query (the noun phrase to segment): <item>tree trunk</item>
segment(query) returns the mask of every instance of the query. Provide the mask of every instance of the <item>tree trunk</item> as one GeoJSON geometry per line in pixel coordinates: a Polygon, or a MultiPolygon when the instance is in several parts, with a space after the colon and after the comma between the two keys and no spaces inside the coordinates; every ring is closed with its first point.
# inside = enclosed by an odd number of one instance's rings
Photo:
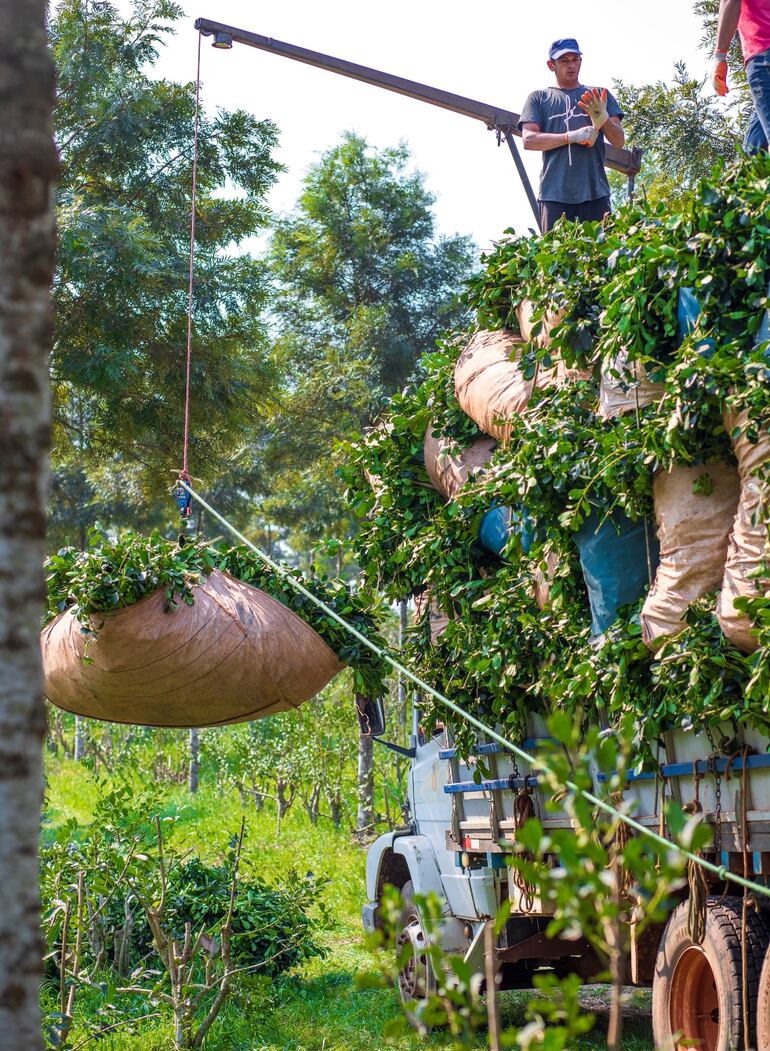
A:
{"type": "Polygon", "coordinates": [[[58,164],[52,138],[53,68],[45,46],[45,0],[0,0],[0,20],[5,29],[0,40],[0,337],[0,649],[0,880],[4,902],[0,912],[0,1051],[35,1051],[42,1046],[38,996],[42,954],[40,938],[37,845],[42,794],[42,747],[46,721],[41,691],[39,631],[44,596],[43,559],[50,410],[46,366],[52,343],[50,295],[55,243],[51,188],[58,164]]]}
{"type": "MultiPolygon", "coordinates": [[[[397,683],[397,725],[403,729],[406,727],[407,717],[406,690],[406,683],[401,673],[399,673],[397,683]]],[[[402,599],[399,604],[399,650],[403,649],[405,642],[405,637],[408,626],[408,605],[406,599],[402,599]]]]}
{"type": "Polygon", "coordinates": [[[335,829],[339,829],[342,821],[342,809],[341,792],[337,787],[334,791],[327,790],[327,800],[330,810],[330,815],[335,829]]]}
{"type": "Polygon", "coordinates": [[[73,757],[75,761],[79,761],[83,759],[85,754],[85,744],[83,718],[79,716],[75,716],[74,745],[73,757]]]}
{"type": "Polygon", "coordinates": [[[199,732],[197,728],[191,728],[189,732],[189,757],[188,780],[188,789],[190,793],[194,794],[198,792],[199,778],[199,732]]]}
{"type": "Polygon", "coordinates": [[[358,799],[357,807],[356,830],[361,832],[367,829],[372,825],[374,816],[373,811],[374,780],[373,759],[373,739],[364,735],[359,731],[358,750],[357,777],[358,799]]]}

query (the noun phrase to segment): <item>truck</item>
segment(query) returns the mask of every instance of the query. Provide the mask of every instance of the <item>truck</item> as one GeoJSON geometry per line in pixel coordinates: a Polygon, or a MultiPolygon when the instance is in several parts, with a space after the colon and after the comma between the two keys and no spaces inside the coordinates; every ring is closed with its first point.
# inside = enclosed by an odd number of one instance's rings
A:
{"type": "MultiPolygon", "coordinates": [[[[518,760],[497,743],[479,738],[473,756],[463,759],[454,746],[450,729],[442,725],[426,734],[415,705],[412,716],[405,827],[384,833],[368,849],[366,869],[367,901],[362,910],[363,927],[370,932],[382,925],[381,904],[386,884],[400,890],[407,906],[415,895],[437,894],[444,906],[439,941],[445,952],[460,955],[478,974],[486,974],[484,929],[506,899],[512,902],[510,915],[495,943],[492,964],[502,988],[527,988],[534,974],[546,967],[560,975],[574,973],[590,981],[604,969],[588,942],[546,937],[549,909],[518,880],[505,857],[514,853],[523,797],[528,798],[527,810],[547,830],[572,827],[568,813],[551,810],[537,768],[518,760]],[[478,777],[478,758],[491,776],[478,777]]],[[[701,946],[688,934],[688,889],[677,893],[667,924],[651,924],[638,939],[632,935],[627,981],[633,986],[652,987],[653,1034],[656,1048],[697,1046],[706,1051],[726,1051],[735,1045],[736,1014],[742,1010],[743,982],[735,962],[745,950],[749,1010],[756,1015],[759,1048],[770,1048],[770,957],[764,918],[753,910],[744,928],[741,899],[731,881],[708,874],[706,933],[701,946]],[[697,1045],[670,1042],[675,1033],[697,1045]]],[[[629,773],[624,800],[633,800],[635,820],[657,833],[667,796],[684,805],[698,797],[714,844],[703,856],[726,870],[765,883],[770,872],[770,760],[765,736],[745,728],[736,736],[725,736],[713,745],[702,735],[675,730],[667,735],[658,773],[629,773]]],[[[410,945],[411,953],[399,976],[399,992],[405,1001],[421,1000],[431,984],[419,911],[406,908],[398,945],[410,945]]],[[[533,754],[548,736],[542,719],[533,716],[526,738],[514,743],[533,754]]],[[[596,790],[606,774],[591,770],[596,790]]]]}
{"type": "MultiPolygon", "coordinates": [[[[407,958],[397,981],[404,1002],[423,1000],[432,983],[422,919],[414,898],[433,892],[441,901],[440,948],[461,956],[473,970],[489,978],[494,972],[501,987],[529,987],[533,974],[543,969],[593,980],[603,968],[588,941],[546,937],[549,909],[509,866],[522,816],[534,815],[546,830],[572,828],[568,812],[552,809],[536,762],[518,760],[498,742],[479,736],[470,757],[457,750],[450,725],[422,726],[418,699],[412,710],[411,736],[406,748],[383,741],[384,719],[379,705],[360,713],[362,730],[409,758],[403,827],[382,834],[368,849],[363,927],[371,933],[383,925],[383,896],[387,886],[400,891],[404,905],[397,943],[407,958]],[[505,900],[511,902],[509,917],[490,946],[489,923],[505,900]]],[[[685,805],[695,799],[714,836],[703,857],[712,867],[705,872],[705,926],[702,941],[690,932],[688,888],[675,893],[667,922],[648,926],[638,938],[632,927],[628,980],[633,986],[652,987],[653,1034],[657,1048],[699,1047],[703,1051],[727,1051],[736,1048],[746,1020],[760,1051],[770,1051],[770,926],[762,913],[770,913],[770,898],[757,899],[747,911],[730,874],[767,885],[770,870],[770,741],[755,730],[726,726],[719,735],[674,730],[665,735],[656,772],[628,772],[624,794],[640,827],[658,833],[667,797],[685,805]]],[[[220,50],[242,44],[347,77],[482,121],[509,149],[539,229],[539,209],[515,141],[518,113],[209,19],[198,18],[194,27],[220,50]]],[[[641,151],[606,147],[606,164],[627,177],[630,196],[641,165],[641,151]]],[[[543,719],[532,715],[524,737],[512,742],[531,755],[548,736],[543,719]]],[[[596,789],[607,773],[590,770],[596,789]]]]}

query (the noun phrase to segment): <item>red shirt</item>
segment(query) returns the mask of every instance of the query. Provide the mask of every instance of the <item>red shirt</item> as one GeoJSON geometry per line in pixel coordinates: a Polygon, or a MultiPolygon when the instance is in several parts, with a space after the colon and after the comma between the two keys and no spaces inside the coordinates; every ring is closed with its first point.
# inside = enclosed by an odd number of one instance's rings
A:
{"type": "Polygon", "coordinates": [[[738,32],[740,37],[744,62],[748,62],[754,56],[770,48],[770,0],[742,0],[741,9],[738,26],[738,32]]]}

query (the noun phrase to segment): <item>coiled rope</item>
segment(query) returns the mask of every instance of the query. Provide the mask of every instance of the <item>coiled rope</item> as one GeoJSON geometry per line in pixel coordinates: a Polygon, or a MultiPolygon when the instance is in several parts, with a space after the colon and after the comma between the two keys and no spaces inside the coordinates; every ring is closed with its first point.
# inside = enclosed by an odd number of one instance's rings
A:
{"type": "MultiPolygon", "coordinates": [[[[485,735],[525,762],[555,776],[545,760],[532,756],[426,683],[385,650],[370,641],[328,605],[311,592],[284,567],[258,548],[219,513],[185,481],[181,479],[180,484],[214,518],[264,562],[281,575],[297,591],[307,598],[399,673],[485,735]]],[[[770,888],[731,872],[722,865],[717,865],[646,827],[632,817],[568,779],[561,783],[571,792],[581,797],[602,811],[666,850],[671,850],[723,880],[728,880],[757,893],[770,898],[770,888]]]]}

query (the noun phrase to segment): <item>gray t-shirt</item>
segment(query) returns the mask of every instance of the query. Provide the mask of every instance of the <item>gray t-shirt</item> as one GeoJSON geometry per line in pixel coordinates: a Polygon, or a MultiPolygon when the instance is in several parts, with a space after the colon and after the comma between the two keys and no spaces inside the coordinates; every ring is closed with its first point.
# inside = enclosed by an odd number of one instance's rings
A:
{"type": "MultiPolygon", "coordinates": [[[[610,191],[604,167],[604,135],[600,133],[593,147],[572,144],[543,152],[543,164],[540,185],[539,199],[574,204],[609,196],[610,191]]],[[[555,87],[534,91],[527,98],[519,122],[519,129],[526,123],[535,123],[542,132],[562,134],[590,124],[590,120],[577,103],[587,89],[582,84],[575,88],[567,90],[555,87]]],[[[624,116],[615,98],[608,91],[607,98],[608,116],[624,116]]]]}

